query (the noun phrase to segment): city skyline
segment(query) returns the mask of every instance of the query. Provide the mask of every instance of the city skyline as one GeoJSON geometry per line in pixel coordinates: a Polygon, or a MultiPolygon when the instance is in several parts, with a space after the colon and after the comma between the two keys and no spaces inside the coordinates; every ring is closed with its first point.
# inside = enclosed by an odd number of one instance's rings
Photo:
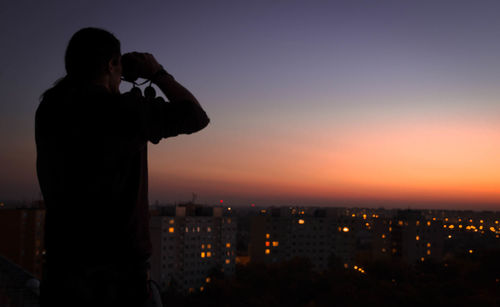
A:
{"type": "MultiPolygon", "coordinates": [[[[0,201],[12,199],[31,200],[40,197],[35,171],[34,116],[40,94],[64,74],[63,57],[67,42],[74,32],[85,26],[102,27],[116,34],[122,45],[122,53],[135,50],[151,52],[168,71],[189,88],[204,106],[212,122],[207,129],[188,138],[167,139],[155,146],[149,145],[150,201],[171,202],[189,200],[195,192],[201,201],[214,203],[222,200],[233,205],[325,205],[330,204],[356,206],[500,210],[500,70],[500,22],[496,16],[500,5],[492,0],[475,3],[464,1],[421,1],[413,3],[382,1],[376,3],[259,1],[248,3],[221,2],[207,3],[201,1],[137,4],[53,1],[49,3],[22,1],[0,5],[0,32],[3,39],[0,78],[0,89],[4,94],[0,109],[0,168],[4,170],[0,180],[0,201]]],[[[129,84],[122,84],[122,91],[128,90],[129,84]]]]}

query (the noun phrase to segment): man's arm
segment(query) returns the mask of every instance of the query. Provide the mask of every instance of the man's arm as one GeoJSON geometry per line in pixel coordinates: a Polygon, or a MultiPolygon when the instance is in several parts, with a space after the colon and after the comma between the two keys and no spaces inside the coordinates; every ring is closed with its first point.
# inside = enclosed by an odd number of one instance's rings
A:
{"type": "Polygon", "coordinates": [[[139,61],[139,69],[138,76],[143,78],[152,80],[160,89],[171,103],[159,102],[155,102],[148,105],[146,110],[148,121],[146,129],[149,140],[156,144],[161,138],[165,138],[182,134],[188,134],[196,132],[206,127],[210,120],[196,98],[192,93],[179,83],[168,73],[162,67],[151,54],[145,53],[130,53],[123,56],[133,56],[135,60],[139,61]]]}

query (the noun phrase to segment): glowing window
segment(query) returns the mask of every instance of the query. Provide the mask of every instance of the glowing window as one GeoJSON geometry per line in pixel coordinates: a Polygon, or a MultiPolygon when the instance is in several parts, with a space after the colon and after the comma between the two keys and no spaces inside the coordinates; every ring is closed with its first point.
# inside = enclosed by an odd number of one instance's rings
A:
{"type": "Polygon", "coordinates": [[[443,228],[447,228],[447,225],[445,224],[444,223],[443,228]]]}
{"type": "Polygon", "coordinates": [[[448,222],[449,219],[447,218],[443,219],[446,221],[444,222],[448,222]]]}
{"type": "Polygon", "coordinates": [[[270,242],[268,241],[266,241],[265,244],[266,247],[269,247],[270,246],[270,242]]]}
{"type": "Polygon", "coordinates": [[[279,242],[277,241],[273,241],[272,244],[273,247],[277,247],[279,244],[279,242]]]}
{"type": "Polygon", "coordinates": [[[480,220],[480,223],[484,223],[484,221],[482,220],[480,220]]]}
{"type": "Polygon", "coordinates": [[[427,255],[430,255],[431,253],[431,251],[429,250],[427,250],[427,255]]]}
{"type": "Polygon", "coordinates": [[[431,247],[431,243],[429,241],[427,244],[427,247],[431,247]]]}
{"type": "Polygon", "coordinates": [[[416,226],[419,226],[420,225],[420,221],[416,221],[416,226]]]}
{"type": "Polygon", "coordinates": [[[201,252],[201,258],[205,258],[206,255],[205,252],[201,252]]]}
{"type": "Polygon", "coordinates": [[[201,244],[201,249],[205,249],[205,244],[201,244]]]}
{"type": "Polygon", "coordinates": [[[201,232],[199,231],[201,230],[199,226],[197,228],[197,232],[201,232]]]}
{"type": "Polygon", "coordinates": [[[344,268],[348,269],[347,268],[349,267],[347,263],[344,263],[344,268]]]}
{"type": "Polygon", "coordinates": [[[342,231],[345,232],[349,232],[349,228],[347,227],[343,227],[342,231]]]}
{"type": "Polygon", "coordinates": [[[226,259],[225,262],[226,264],[230,264],[230,259],[226,259]]]}
{"type": "Polygon", "coordinates": [[[207,227],[207,232],[211,232],[211,227],[207,227]]]}
{"type": "Polygon", "coordinates": [[[356,271],[358,268],[358,266],[355,265],[354,268],[356,271]]]}
{"type": "Polygon", "coordinates": [[[207,257],[211,257],[212,254],[209,250],[206,254],[207,257]]]}
{"type": "Polygon", "coordinates": [[[371,225],[368,223],[365,224],[367,228],[368,227],[371,225]]]}
{"type": "Polygon", "coordinates": [[[206,283],[210,283],[211,279],[210,277],[206,277],[206,280],[205,278],[206,283]]]}
{"type": "Polygon", "coordinates": [[[381,250],[384,254],[386,252],[386,248],[382,248],[381,250]]]}
{"type": "Polygon", "coordinates": [[[169,227],[169,233],[174,233],[174,227],[169,227]]]}
{"type": "Polygon", "coordinates": [[[270,249],[265,249],[265,254],[270,254],[270,249]]]}
{"type": "Polygon", "coordinates": [[[270,238],[270,234],[268,232],[265,237],[267,238],[265,239],[269,239],[270,238]]]}
{"type": "Polygon", "coordinates": [[[397,251],[397,249],[396,248],[392,248],[392,253],[396,253],[397,251]]]}
{"type": "Polygon", "coordinates": [[[365,214],[363,214],[363,219],[366,219],[367,217],[367,215],[365,214]]]}
{"type": "Polygon", "coordinates": [[[461,224],[457,227],[462,228],[463,226],[461,224]]]}
{"type": "Polygon", "coordinates": [[[383,233],[381,237],[384,239],[386,238],[386,235],[384,234],[383,233]]]}
{"type": "Polygon", "coordinates": [[[422,257],[419,259],[423,262],[425,259],[426,258],[422,257]]]}
{"type": "Polygon", "coordinates": [[[451,239],[452,237],[452,235],[448,235],[448,238],[451,239]]]}
{"type": "Polygon", "coordinates": [[[211,244],[207,244],[207,248],[210,249],[211,249],[211,244]]]}
{"type": "Polygon", "coordinates": [[[416,239],[417,241],[421,239],[420,238],[417,234],[416,239]]]}
{"type": "Polygon", "coordinates": [[[353,214],[352,213],[352,217],[355,217],[357,215],[353,214]]]}
{"type": "Polygon", "coordinates": [[[169,224],[174,224],[174,220],[172,218],[169,222],[169,224]]]}
{"type": "Polygon", "coordinates": [[[427,226],[430,226],[431,225],[431,221],[427,221],[427,226]]]}
{"type": "Polygon", "coordinates": [[[227,244],[226,242],[226,248],[230,248],[231,246],[232,245],[228,242],[227,244]]]}
{"type": "Polygon", "coordinates": [[[302,219],[299,219],[298,222],[299,224],[303,224],[306,222],[302,219]]]}
{"type": "Polygon", "coordinates": [[[389,232],[392,232],[392,227],[389,227],[389,232]]]}
{"type": "Polygon", "coordinates": [[[452,224],[447,227],[450,229],[454,229],[454,225],[452,224]]]}
{"type": "Polygon", "coordinates": [[[204,291],[204,287],[202,285],[200,288],[200,291],[204,291]]]}
{"type": "Polygon", "coordinates": [[[403,221],[399,220],[401,221],[398,221],[398,225],[401,226],[403,226],[403,221]]]}

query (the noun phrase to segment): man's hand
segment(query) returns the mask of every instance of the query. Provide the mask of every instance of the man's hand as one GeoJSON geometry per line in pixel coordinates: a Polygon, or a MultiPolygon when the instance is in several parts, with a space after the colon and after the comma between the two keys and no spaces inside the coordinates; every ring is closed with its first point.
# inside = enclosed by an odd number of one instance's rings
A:
{"type": "Polygon", "coordinates": [[[151,79],[162,67],[157,61],[152,54],[148,53],[131,52],[122,55],[122,60],[123,75],[127,80],[130,79],[134,80],[138,78],[151,79]]]}

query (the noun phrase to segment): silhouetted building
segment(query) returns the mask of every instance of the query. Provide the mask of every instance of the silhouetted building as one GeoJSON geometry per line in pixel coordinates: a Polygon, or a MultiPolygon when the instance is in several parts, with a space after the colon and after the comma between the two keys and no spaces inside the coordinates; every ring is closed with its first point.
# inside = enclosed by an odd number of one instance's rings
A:
{"type": "Polygon", "coordinates": [[[0,208],[0,254],[23,268],[38,278],[41,278],[42,266],[42,258],[45,252],[43,248],[44,227],[45,215],[45,210],[37,208],[6,208],[0,208]]]}

